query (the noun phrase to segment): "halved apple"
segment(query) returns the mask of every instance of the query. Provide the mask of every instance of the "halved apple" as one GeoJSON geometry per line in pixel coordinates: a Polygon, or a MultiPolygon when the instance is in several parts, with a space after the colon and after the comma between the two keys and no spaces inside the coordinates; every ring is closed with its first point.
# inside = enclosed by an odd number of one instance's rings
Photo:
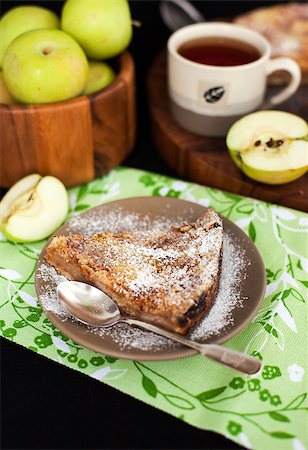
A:
{"type": "Polygon", "coordinates": [[[301,118],[295,115],[281,111],[260,111],[245,116],[235,123],[229,130],[226,141],[231,157],[235,163],[246,175],[255,180],[269,184],[282,184],[290,182],[302,176],[308,169],[308,140],[307,142],[308,128],[307,123],[301,118]]]}
{"type": "Polygon", "coordinates": [[[67,191],[62,182],[53,176],[49,176],[43,177],[38,174],[32,174],[21,179],[6,193],[0,203],[0,226],[1,230],[9,240],[16,242],[29,242],[38,241],[47,237],[53,233],[64,221],[67,215],[69,207],[67,191]]]}

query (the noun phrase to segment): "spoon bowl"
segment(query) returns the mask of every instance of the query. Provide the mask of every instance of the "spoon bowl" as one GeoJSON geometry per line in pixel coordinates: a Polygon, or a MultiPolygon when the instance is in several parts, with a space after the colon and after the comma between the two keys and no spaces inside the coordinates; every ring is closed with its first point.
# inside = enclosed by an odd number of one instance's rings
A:
{"type": "Polygon", "coordinates": [[[115,302],[105,293],[99,289],[86,283],[75,281],[63,281],[57,287],[57,296],[59,300],[70,313],[77,319],[83,323],[98,327],[109,327],[117,323],[122,322],[142,328],[173,340],[194,349],[199,352],[204,356],[222,364],[246,374],[255,374],[261,369],[261,365],[260,361],[245,354],[214,344],[203,344],[189,339],[183,336],[165,329],[162,329],[152,324],[121,315],[121,313],[115,302]]]}
{"type": "Polygon", "coordinates": [[[63,281],[57,287],[57,296],[59,300],[70,313],[80,321],[86,324],[94,326],[110,326],[118,322],[121,318],[121,314],[119,309],[115,302],[106,294],[102,291],[86,283],[75,281],[63,281]]]}

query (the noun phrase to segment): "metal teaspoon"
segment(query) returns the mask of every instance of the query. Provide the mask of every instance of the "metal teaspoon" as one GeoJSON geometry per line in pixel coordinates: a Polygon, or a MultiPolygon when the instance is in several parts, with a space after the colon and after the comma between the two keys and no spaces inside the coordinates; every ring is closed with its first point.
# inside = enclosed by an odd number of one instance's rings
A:
{"type": "Polygon", "coordinates": [[[75,281],[63,281],[57,287],[57,296],[59,300],[73,316],[83,323],[98,327],[108,327],[120,322],[136,326],[171,339],[194,349],[199,352],[204,356],[229,367],[249,375],[257,373],[261,367],[260,361],[247,355],[216,344],[202,344],[191,340],[178,334],[158,327],[149,323],[138,320],[128,317],[122,316],[117,305],[109,296],[99,289],[86,283],[75,281]]]}

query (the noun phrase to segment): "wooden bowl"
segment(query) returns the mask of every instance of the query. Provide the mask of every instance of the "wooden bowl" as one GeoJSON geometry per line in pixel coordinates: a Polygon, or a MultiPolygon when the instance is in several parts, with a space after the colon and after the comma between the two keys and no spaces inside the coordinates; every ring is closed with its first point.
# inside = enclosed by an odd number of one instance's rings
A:
{"type": "Polygon", "coordinates": [[[135,94],[135,73],[133,59],[127,51],[117,57],[118,75],[114,82],[104,89],[89,96],[82,96],[66,101],[41,105],[0,105],[0,125],[1,129],[0,148],[0,186],[8,188],[22,177],[31,173],[38,173],[42,175],[53,175],[59,178],[67,186],[73,186],[90,180],[109,171],[122,162],[131,151],[135,141],[136,127],[135,94]]]}

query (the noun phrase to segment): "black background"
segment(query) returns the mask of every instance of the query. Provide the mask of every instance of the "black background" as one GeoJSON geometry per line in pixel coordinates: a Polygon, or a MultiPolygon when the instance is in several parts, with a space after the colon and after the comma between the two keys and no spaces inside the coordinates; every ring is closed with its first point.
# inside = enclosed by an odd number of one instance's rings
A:
{"type": "MultiPolygon", "coordinates": [[[[2,339],[1,344],[1,448],[9,449],[239,449],[240,447],[219,435],[192,427],[171,416],[121,393],[78,372],[73,371],[21,347],[2,339]]],[[[152,143],[146,102],[145,83],[146,77],[154,57],[165,45],[169,32],[160,18],[158,1],[131,0],[130,4],[133,19],[142,21],[142,28],[134,28],[134,36],[130,48],[135,60],[137,73],[138,133],[137,142],[133,152],[125,163],[126,165],[155,171],[170,175],[174,175],[158,155],[152,143]]],[[[209,20],[219,17],[232,17],[256,7],[265,6],[280,2],[246,1],[198,1],[193,3],[209,20]]],[[[35,4],[48,7],[60,14],[63,1],[1,1],[1,15],[14,6],[22,4],[35,4]]],[[[204,378],[211,377],[211,373],[205,374],[204,378]]]]}

